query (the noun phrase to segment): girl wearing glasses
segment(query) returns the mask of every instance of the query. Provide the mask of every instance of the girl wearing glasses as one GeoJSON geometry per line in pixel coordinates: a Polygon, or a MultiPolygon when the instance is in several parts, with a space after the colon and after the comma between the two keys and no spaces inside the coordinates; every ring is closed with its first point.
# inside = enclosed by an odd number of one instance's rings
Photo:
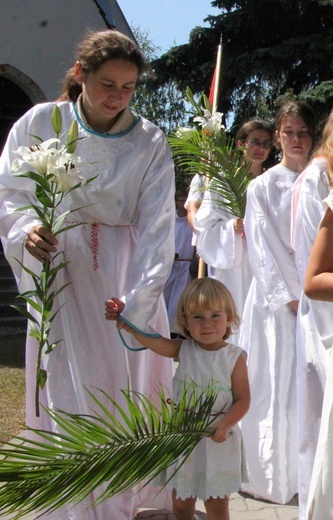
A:
{"type": "Polygon", "coordinates": [[[282,161],[251,182],[247,195],[247,204],[244,224],[250,265],[253,273],[253,279],[244,309],[241,342],[248,351],[249,376],[253,403],[246,418],[241,422],[248,459],[249,483],[242,489],[256,497],[279,503],[288,503],[298,490],[297,477],[297,417],[296,394],[296,348],[295,343],[297,306],[301,291],[291,240],[291,190],[294,182],[307,164],[315,130],[315,119],[311,108],[303,102],[288,102],[279,109],[276,118],[276,140],[282,151],[282,161]]]}
{"type": "MultiPolygon", "coordinates": [[[[210,275],[225,284],[232,293],[239,313],[242,315],[245,300],[252,278],[248,264],[246,242],[244,232],[243,219],[233,217],[228,210],[224,209],[216,193],[211,193],[208,188],[204,195],[203,201],[194,219],[194,224],[197,235],[197,247],[199,254],[210,267],[210,275]]],[[[266,160],[270,152],[273,134],[271,126],[261,119],[254,119],[243,124],[236,135],[236,145],[244,150],[244,161],[251,162],[250,173],[255,178],[263,172],[263,164],[266,160]]],[[[239,333],[233,337],[233,343],[238,345],[239,333]]]]}

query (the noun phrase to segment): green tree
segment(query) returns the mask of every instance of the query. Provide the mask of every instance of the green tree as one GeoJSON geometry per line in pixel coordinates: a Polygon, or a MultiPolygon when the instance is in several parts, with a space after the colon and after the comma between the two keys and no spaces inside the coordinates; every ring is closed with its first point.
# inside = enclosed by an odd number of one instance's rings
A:
{"type": "MultiPolygon", "coordinates": [[[[185,125],[188,118],[185,102],[185,94],[177,85],[176,81],[171,78],[166,79],[164,83],[159,82],[155,73],[154,64],[160,53],[160,49],[150,40],[148,31],[142,31],[139,27],[134,27],[133,32],[138,43],[151,65],[151,70],[145,74],[136,92],[131,107],[138,113],[154,123],[168,135],[175,131],[177,127],[185,125]]],[[[190,180],[189,176],[183,174],[182,170],[176,165],[176,188],[186,190],[189,188],[190,180]]]]}
{"type": "Polygon", "coordinates": [[[295,96],[307,98],[322,115],[326,115],[331,107],[333,84],[332,80],[333,66],[333,0],[213,0],[212,6],[219,8],[222,14],[207,17],[210,27],[206,28],[197,27],[192,30],[188,44],[172,48],[155,62],[155,70],[161,84],[169,78],[174,79],[181,90],[188,86],[196,93],[203,91],[208,93],[215,64],[217,47],[221,33],[223,39],[222,78],[218,109],[226,114],[235,113],[235,123],[240,123],[251,117],[275,112],[275,100],[292,89],[295,96]]]}
{"type": "MultiPolygon", "coordinates": [[[[132,105],[133,109],[157,125],[167,134],[168,134],[185,120],[185,108],[184,95],[177,85],[174,79],[168,79],[162,84],[158,82],[152,65],[152,70],[145,74],[136,92],[132,105]]],[[[160,52],[159,47],[155,46],[149,38],[149,32],[136,27],[133,32],[138,43],[150,63],[157,59],[160,52]]]]}

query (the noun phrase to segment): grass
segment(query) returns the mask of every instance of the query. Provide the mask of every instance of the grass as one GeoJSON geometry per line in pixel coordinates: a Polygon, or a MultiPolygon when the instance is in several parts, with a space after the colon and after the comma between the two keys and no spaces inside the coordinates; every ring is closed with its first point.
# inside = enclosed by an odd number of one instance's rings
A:
{"type": "Polygon", "coordinates": [[[13,435],[17,435],[22,431],[25,420],[25,371],[24,348],[25,341],[23,333],[15,335],[1,335],[0,338],[0,443],[5,442],[11,439],[13,435]]]}

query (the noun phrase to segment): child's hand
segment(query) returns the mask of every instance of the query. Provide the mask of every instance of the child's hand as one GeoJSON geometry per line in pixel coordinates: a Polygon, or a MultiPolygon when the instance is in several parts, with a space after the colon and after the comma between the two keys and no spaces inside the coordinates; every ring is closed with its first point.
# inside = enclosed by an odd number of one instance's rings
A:
{"type": "Polygon", "coordinates": [[[113,299],[105,301],[105,319],[108,320],[117,321],[120,315],[124,309],[125,308],[125,304],[120,300],[114,297],[111,298],[113,299]]]}
{"type": "Polygon", "coordinates": [[[214,426],[212,430],[211,439],[215,442],[221,443],[225,441],[231,433],[229,428],[224,425],[223,420],[220,421],[220,422],[215,425],[214,426]]]}

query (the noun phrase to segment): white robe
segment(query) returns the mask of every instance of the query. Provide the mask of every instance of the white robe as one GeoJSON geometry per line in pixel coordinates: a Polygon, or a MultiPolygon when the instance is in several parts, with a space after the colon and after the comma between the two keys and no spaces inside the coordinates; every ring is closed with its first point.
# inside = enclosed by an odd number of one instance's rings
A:
{"type": "MultiPolygon", "coordinates": [[[[222,204],[222,200],[218,200],[218,195],[209,191],[209,188],[205,193],[203,201],[194,219],[194,224],[197,236],[197,249],[199,254],[210,267],[210,276],[222,282],[231,292],[240,316],[242,315],[246,298],[250,285],[252,277],[250,266],[248,260],[246,240],[244,236],[235,233],[233,224],[235,218],[222,204]]],[[[231,341],[236,345],[239,345],[239,332],[232,335],[231,341]]]]}
{"type": "Polygon", "coordinates": [[[176,313],[178,304],[181,294],[190,280],[191,279],[189,269],[193,257],[194,247],[192,244],[192,230],[188,223],[187,216],[179,217],[176,213],[175,232],[175,255],[177,255],[173,264],[171,272],[164,289],[164,295],[167,308],[170,330],[171,332],[176,333],[180,332],[176,322],[176,313]]]}
{"type": "MultiPolygon", "coordinates": [[[[162,292],[174,258],[174,187],[173,164],[164,134],[154,125],[143,118],[132,118],[132,126],[116,135],[101,135],[85,127],[77,114],[80,123],[76,154],[85,162],[93,164],[93,173],[98,175],[91,185],[85,186],[66,196],[60,210],[81,208],[69,216],[68,222],[86,222],[58,236],[58,251],[64,251],[68,266],[60,271],[55,283],[57,287],[68,281],[72,282],[59,296],[54,305],[54,310],[65,303],[53,324],[50,340],[63,340],[42,362],[48,373],[47,383],[40,396],[40,401],[49,407],[57,407],[72,413],[90,414],[93,404],[85,389],[101,389],[121,403],[120,389],[132,388],[147,395],[153,394],[159,384],[171,388],[172,361],[148,351],[133,352],[124,348],[114,322],[106,321],[104,317],[104,301],[115,295],[126,302],[124,317],[139,329],[149,333],[168,334],[167,316],[162,292]]],[[[16,156],[13,152],[21,145],[31,146],[33,133],[45,140],[54,136],[51,124],[52,102],[34,107],[17,122],[11,131],[1,158],[0,171],[0,231],[6,256],[16,276],[20,291],[25,291],[29,283],[15,258],[35,270],[41,266],[23,247],[25,234],[37,221],[32,210],[24,212],[17,210],[34,201],[34,184],[31,180],[14,177],[11,173],[11,164],[16,156]]],[[[142,498],[131,492],[86,510],[91,503],[89,499],[69,511],[55,514],[59,519],[102,520],[109,518],[128,520],[133,518],[142,498]]],[[[26,358],[27,388],[27,424],[35,428],[56,429],[42,410],[40,418],[35,417],[34,397],[36,342],[28,336],[26,358]]],[[[75,117],[75,107],[71,102],[59,103],[64,131],[75,117]]],[[[124,333],[129,343],[131,335],[124,333]]],[[[96,394],[103,402],[103,395],[96,394]]]]}
{"type": "Polygon", "coordinates": [[[251,406],[241,424],[244,440],[248,465],[249,481],[242,489],[256,497],[279,503],[288,503],[297,491],[296,378],[296,352],[295,347],[296,315],[289,306],[290,301],[299,299],[301,290],[290,240],[291,200],[291,188],[297,176],[294,172],[278,164],[251,182],[248,188],[245,221],[245,232],[247,239],[248,255],[254,277],[248,294],[243,316],[243,327],[241,333],[241,345],[248,351],[248,367],[251,395],[251,406]]]}
{"type": "MultiPolygon", "coordinates": [[[[296,349],[297,353],[298,453],[298,487],[299,519],[304,520],[311,476],[319,432],[328,359],[325,344],[331,345],[333,338],[333,330],[331,324],[333,312],[333,303],[310,300],[302,290],[297,316],[296,349]]],[[[294,244],[296,264],[301,284],[303,285],[308,261],[313,244],[317,234],[318,226],[323,216],[324,212],[322,201],[328,195],[330,190],[326,159],[320,158],[315,158],[295,182],[292,191],[292,212],[294,216],[292,230],[292,240],[294,244]]]]}
{"type": "MultiPolygon", "coordinates": [[[[187,199],[184,205],[185,209],[188,209],[189,202],[195,202],[200,205],[204,196],[205,188],[205,182],[206,176],[199,174],[195,174],[191,180],[190,186],[187,199]]],[[[192,245],[196,246],[196,234],[197,233],[193,232],[192,239],[192,245]]]]}
{"type": "MultiPolygon", "coordinates": [[[[328,358],[327,365],[326,381],[324,395],[322,414],[317,448],[314,463],[309,492],[305,520],[329,520],[333,518],[333,481],[332,477],[333,463],[333,347],[333,340],[329,346],[328,341],[325,344],[329,349],[327,353],[328,358]]],[[[329,195],[323,202],[325,211],[329,207],[333,212],[333,191],[331,190],[329,195]]],[[[328,325],[332,332],[332,318],[331,316],[328,325]]]]}

